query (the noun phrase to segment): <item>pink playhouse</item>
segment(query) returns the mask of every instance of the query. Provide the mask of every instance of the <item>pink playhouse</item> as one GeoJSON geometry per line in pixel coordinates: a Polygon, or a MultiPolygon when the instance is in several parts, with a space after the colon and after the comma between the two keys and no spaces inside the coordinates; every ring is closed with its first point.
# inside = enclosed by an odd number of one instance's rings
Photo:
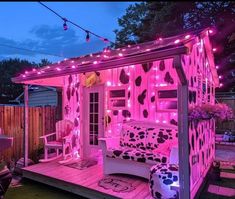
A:
{"type": "Polygon", "coordinates": [[[56,123],[55,139],[47,139],[51,134],[41,137],[45,148],[44,159],[38,164],[25,167],[23,171],[24,177],[38,181],[90,198],[175,198],[179,196],[183,199],[195,198],[205,180],[215,155],[215,123],[213,119],[204,120],[197,123],[188,120],[188,108],[205,103],[215,104],[215,89],[219,83],[209,36],[209,29],[167,38],[161,38],[153,41],[135,45],[130,45],[115,50],[105,49],[101,52],[64,60],[42,68],[27,71],[11,80],[16,83],[25,84],[25,116],[26,120],[25,137],[25,158],[28,159],[27,144],[28,135],[27,126],[28,117],[27,112],[27,85],[55,86],[63,89],[63,120],[56,123]],[[75,163],[84,160],[89,160],[95,164],[81,170],[67,166],[71,162],[75,163]],[[51,157],[50,151],[53,147],[56,151],[55,156],[51,157]]]}

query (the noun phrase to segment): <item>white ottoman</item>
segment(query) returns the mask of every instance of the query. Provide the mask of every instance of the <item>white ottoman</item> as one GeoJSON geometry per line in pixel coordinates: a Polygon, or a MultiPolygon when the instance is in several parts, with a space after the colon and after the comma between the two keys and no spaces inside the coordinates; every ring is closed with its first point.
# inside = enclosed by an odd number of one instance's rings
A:
{"type": "Polygon", "coordinates": [[[176,191],[172,190],[172,186],[178,186],[179,182],[178,165],[176,164],[159,164],[152,166],[150,170],[150,189],[152,196],[156,199],[170,199],[177,198],[177,194],[176,191]]]}

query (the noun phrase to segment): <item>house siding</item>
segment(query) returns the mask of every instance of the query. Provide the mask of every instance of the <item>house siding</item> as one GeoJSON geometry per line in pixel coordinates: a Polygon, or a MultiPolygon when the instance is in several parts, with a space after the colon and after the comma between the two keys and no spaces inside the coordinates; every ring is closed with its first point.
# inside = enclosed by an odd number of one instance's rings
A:
{"type": "Polygon", "coordinates": [[[58,96],[56,91],[52,91],[48,90],[49,91],[35,91],[31,93],[29,93],[29,106],[47,106],[45,105],[52,106],[57,106],[58,102],[58,96]]]}

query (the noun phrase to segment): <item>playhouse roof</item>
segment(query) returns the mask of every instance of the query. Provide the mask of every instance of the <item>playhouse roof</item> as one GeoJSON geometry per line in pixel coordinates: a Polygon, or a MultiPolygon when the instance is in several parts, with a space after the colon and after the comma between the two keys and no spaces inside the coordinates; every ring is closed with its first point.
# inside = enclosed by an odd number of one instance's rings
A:
{"type": "Polygon", "coordinates": [[[88,72],[92,71],[103,70],[113,68],[121,67],[135,64],[139,64],[150,61],[154,61],[160,59],[174,56],[180,54],[184,54],[188,53],[188,48],[186,44],[198,42],[196,38],[200,35],[204,34],[208,34],[208,29],[203,29],[205,30],[191,32],[190,34],[183,34],[171,37],[165,38],[159,38],[153,41],[143,43],[134,45],[127,45],[126,47],[114,49],[104,49],[103,51],[95,53],[73,58],[65,59],[62,61],[30,71],[24,71],[24,73],[16,77],[12,78],[12,81],[16,83],[23,83],[31,80],[62,76],[71,74],[88,72]]]}

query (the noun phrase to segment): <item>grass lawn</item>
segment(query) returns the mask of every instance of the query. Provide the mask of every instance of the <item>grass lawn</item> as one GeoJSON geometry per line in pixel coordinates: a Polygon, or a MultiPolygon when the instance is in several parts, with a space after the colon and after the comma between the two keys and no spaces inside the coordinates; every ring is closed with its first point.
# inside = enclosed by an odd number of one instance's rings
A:
{"type": "Polygon", "coordinates": [[[46,185],[33,181],[24,179],[21,183],[22,183],[22,186],[8,189],[4,199],[85,199],[84,197],[78,196],[68,192],[61,190],[55,188],[50,186],[46,185]]]}

